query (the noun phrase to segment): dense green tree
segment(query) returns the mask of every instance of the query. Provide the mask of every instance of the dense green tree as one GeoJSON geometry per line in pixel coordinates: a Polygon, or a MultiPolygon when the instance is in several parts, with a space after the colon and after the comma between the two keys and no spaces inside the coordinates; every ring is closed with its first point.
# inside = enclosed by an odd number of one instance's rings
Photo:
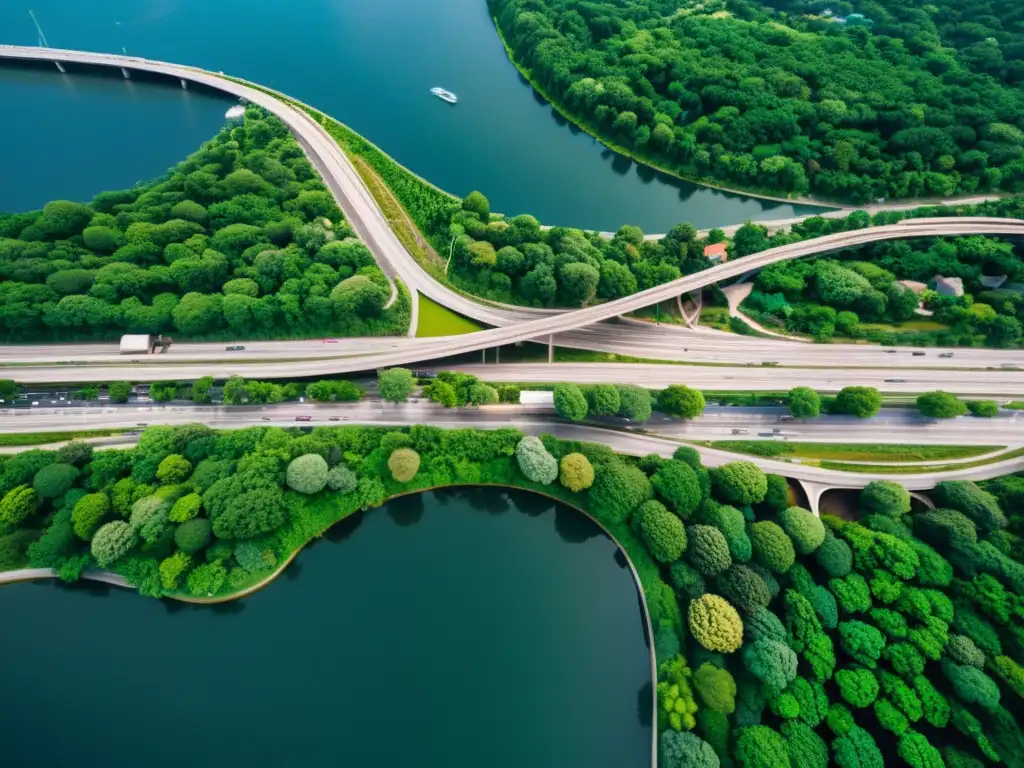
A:
{"type": "Polygon", "coordinates": [[[1006,526],[1006,519],[995,497],[979,488],[975,483],[968,481],[942,481],[936,485],[932,495],[937,505],[959,511],[972,520],[981,532],[987,533],[1006,526]]]}
{"type": "Polygon", "coordinates": [[[706,525],[692,525],[687,528],[686,533],[688,542],[686,556],[689,563],[700,573],[706,576],[713,576],[722,572],[729,568],[732,562],[726,538],[719,529],[706,525]]]}
{"type": "Polygon", "coordinates": [[[762,608],[766,608],[771,600],[772,596],[765,581],[752,569],[741,564],[734,564],[716,577],[716,585],[720,594],[736,607],[743,615],[752,615],[762,608]]]}
{"type": "Polygon", "coordinates": [[[589,494],[590,510],[599,521],[606,523],[617,523],[626,521],[633,509],[652,497],[653,493],[650,482],[643,472],[621,461],[613,461],[604,465],[597,473],[589,494]]]}
{"type": "Polygon", "coordinates": [[[816,391],[808,387],[797,387],[790,390],[787,403],[790,412],[794,417],[802,419],[813,418],[817,417],[820,413],[821,407],[821,401],[819,396],[816,391]]]}
{"type": "Polygon", "coordinates": [[[133,388],[129,381],[123,381],[109,383],[107,390],[111,402],[120,403],[127,402],[132,393],[133,388]]]}
{"type": "Polygon", "coordinates": [[[930,418],[953,418],[967,413],[968,408],[966,404],[953,395],[942,391],[934,391],[917,396],[916,403],[917,407],[921,414],[930,418]]]}
{"type": "Polygon", "coordinates": [[[798,660],[792,649],[782,641],[768,638],[763,638],[743,647],[743,662],[748,672],[763,683],[771,691],[779,692],[791,683],[796,676],[798,660]]]}
{"type": "Polygon", "coordinates": [[[705,594],[690,603],[688,611],[688,623],[693,637],[705,648],[711,651],[729,653],[738,649],[742,643],[743,623],[734,607],[719,595],[705,594]]]}
{"type": "Polygon", "coordinates": [[[85,496],[76,503],[72,512],[72,520],[75,534],[80,538],[87,541],[91,540],[96,531],[109,515],[111,510],[110,502],[108,496],[102,493],[93,493],[85,496]]]}
{"type": "Polygon", "coordinates": [[[590,412],[597,416],[614,416],[618,415],[621,405],[619,390],[613,385],[596,385],[587,392],[590,412]]]}
{"type": "Polygon", "coordinates": [[[841,413],[852,415],[862,418],[868,418],[877,414],[881,407],[882,401],[881,395],[876,389],[869,387],[849,386],[842,389],[838,394],[835,401],[836,409],[841,413]]]}
{"type": "Polygon", "coordinates": [[[125,556],[137,541],[136,533],[126,521],[111,521],[103,525],[94,533],[92,537],[90,550],[98,565],[102,568],[106,568],[125,556]]]}
{"type": "Polygon", "coordinates": [[[784,530],[771,521],[759,521],[750,526],[750,537],[756,562],[775,573],[784,573],[795,563],[795,552],[792,540],[787,536],[784,530]]]}
{"type": "Polygon", "coordinates": [[[553,394],[555,411],[558,416],[574,421],[580,421],[586,418],[588,411],[587,399],[577,385],[569,383],[560,383],[555,385],[553,394]]]}
{"type": "Polygon", "coordinates": [[[620,407],[618,415],[631,421],[643,422],[650,418],[652,410],[651,397],[649,391],[637,386],[617,386],[620,398],[620,407]]]}
{"type": "Polygon", "coordinates": [[[678,560],[687,546],[688,541],[682,521],[670,512],[659,501],[649,500],[640,505],[633,514],[633,521],[647,547],[657,561],[668,563],[678,560]]]}
{"type": "Polygon", "coordinates": [[[790,765],[790,756],[786,741],[778,732],[766,726],[756,725],[741,730],[734,746],[734,753],[738,764],[752,768],[785,768],[790,765]]]}
{"type": "Polygon", "coordinates": [[[825,529],[819,517],[800,507],[788,507],[779,516],[779,524],[792,541],[797,553],[801,555],[809,555],[822,545],[825,539],[825,529]]]}
{"type": "Polygon", "coordinates": [[[561,458],[559,465],[559,479],[562,485],[574,492],[579,492],[592,486],[595,476],[595,472],[590,462],[583,453],[571,453],[561,458]]]}
{"type": "Polygon", "coordinates": [[[357,476],[350,468],[341,464],[330,469],[327,476],[327,486],[333,491],[340,493],[349,493],[355,490],[357,486],[357,476]]]}
{"type": "Polygon", "coordinates": [[[767,480],[764,472],[751,462],[737,461],[723,465],[711,473],[712,484],[717,496],[726,503],[742,506],[758,503],[763,500],[767,492],[767,480]]]}
{"type": "Polygon", "coordinates": [[[897,517],[909,513],[911,508],[911,501],[909,493],[902,485],[891,481],[884,481],[876,480],[868,484],[861,492],[859,499],[860,505],[863,511],[869,514],[879,514],[897,517]]]}
{"type": "Polygon", "coordinates": [[[417,383],[410,370],[402,368],[395,368],[381,371],[378,377],[378,391],[382,399],[391,402],[405,402],[413,391],[417,383]]]}
{"type": "Polygon", "coordinates": [[[205,549],[212,539],[211,530],[211,521],[205,518],[195,518],[184,522],[175,529],[174,540],[178,547],[187,554],[195,554],[205,549]]]}
{"type": "Polygon", "coordinates": [[[9,491],[0,501],[0,532],[5,532],[14,529],[35,513],[40,501],[39,493],[28,485],[20,485],[9,491]]]}
{"type": "Polygon", "coordinates": [[[733,676],[726,670],[718,668],[709,663],[702,663],[695,672],[693,678],[693,686],[706,707],[716,712],[727,715],[732,714],[735,710],[736,685],[733,676]]]}
{"type": "Polygon", "coordinates": [[[80,471],[72,465],[56,463],[42,468],[35,475],[33,479],[33,487],[36,493],[43,499],[55,499],[67,493],[80,475],[80,471]]]}
{"type": "Polygon", "coordinates": [[[691,733],[668,729],[659,736],[658,749],[659,765],[669,768],[717,768],[720,764],[719,759],[710,744],[691,733]]]}
{"type": "Polygon", "coordinates": [[[681,518],[685,521],[701,502],[701,490],[695,471],[687,464],[681,461],[671,460],[663,463],[651,478],[651,482],[658,496],[681,518]]]}
{"type": "Polygon", "coordinates": [[[177,454],[170,454],[161,461],[156,471],[156,477],[163,483],[180,483],[186,480],[192,471],[192,466],[190,462],[182,456],[177,454]]]}
{"type": "Polygon", "coordinates": [[[537,437],[528,436],[520,439],[515,452],[518,466],[525,477],[533,482],[547,485],[553,482],[558,477],[559,469],[558,462],[547,450],[537,437]]]}
{"type": "Polygon", "coordinates": [[[305,454],[294,459],[289,463],[286,473],[286,481],[288,486],[299,493],[308,494],[314,494],[319,492],[327,485],[329,468],[324,458],[317,454],[305,454]]]}
{"type": "Polygon", "coordinates": [[[681,385],[671,385],[659,393],[657,401],[659,410],[670,415],[686,419],[692,419],[701,414],[705,407],[705,399],[702,393],[698,390],[681,385]]]}

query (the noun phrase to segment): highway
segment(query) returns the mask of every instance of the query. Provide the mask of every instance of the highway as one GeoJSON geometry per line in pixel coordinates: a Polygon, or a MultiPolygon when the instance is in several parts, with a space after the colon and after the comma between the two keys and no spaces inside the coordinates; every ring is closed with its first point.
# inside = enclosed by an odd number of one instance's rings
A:
{"type": "MultiPolygon", "coordinates": [[[[144,70],[203,84],[257,104],[276,114],[295,134],[333,192],[351,224],[389,274],[402,279],[414,294],[412,332],[418,319],[417,291],[460,313],[495,328],[461,336],[426,339],[373,351],[355,358],[339,348],[338,357],[325,356],[318,361],[296,361],[290,347],[254,352],[267,361],[259,364],[211,361],[198,375],[265,377],[280,376],[286,362],[288,376],[311,376],[358,371],[430,360],[558,334],[559,343],[575,347],[582,329],[589,328],[584,348],[630,355],[660,357],[665,346],[676,348],[669,359],[698,360],[697,354],[713,355],[716,362],[765,362],[763,355],[783,365],[813,365],[821,362],[820,349],[778,341],[724,340],[718,336],[696,341],[702,352],[689,352],[689,336],[668,336],[664,339],[646,341],[647,334],[661,333],[661,329],[623,332],[623,325],[595,324],[719,281],[734,278],[777,262],[878,241],[912,237],[982,234],[1024,236],[1024,222],[1010,219],[976,218],[929,219],[842,233],[775,248],[611,302],[578,310],[558,312],[497,307],[473,301],[430,279],[400,243],[347,158],[321,126],[302,111],[255,88],[194,68],[125,56],[16,46],[0,46],[0,58],[54,60],[144,70]],[[631,333],[643,335],[648,346],[641,348],[631,333]]],[[[879,353],[835,345],[829,348],[828,365],[863,365],[862,358],[879,353]]],[[[191,378],[197,369],[184,366],[168,372],[166,361],[139,361],[154,366],[146,371],[150,378],[191,378]]],[[[101,367],[75,369],[73,379],[60,375],[62,381],[109,380],[126,374],[101,367]]],[[[40,381],[43,369],[9,367],[6,375],[25,381],[40,381]]],[[[1003,362],[1024,360],[1023,353],[987,353],[1003,362]]],[[[968,359],[965,351],[958,351],[955,366],[968,359]]],[[[873,362],[891,369],[890,361],[877,357],[873,362]]],[[[945,386],[945,379],[937,374],[932,386],[945,386]]],[[[962,365],[987,365],[969,361],[962,365]]]]}
{"type": "MultiPolygon", "coordinates": [[[[779,426],[794,439],[835,441],[837,427],[842,423],[842,442],[902,443],[1018,446],[1023,437],[1018,422],[1006,417],[990,420],[964,418],[940,425],[920,424],[907,415],[849,424],[824,419],[818,424],[777,423],[777,413],[768,410],[745,414],[719,409],[688,423],[667,422],[661,418],[646,425],[643,433],[626,428],[571,424],[552,419],[551,408],[527,406],[494,406],[472,409],[446,409],[424,400],[392,405],[367,400],[350,404],[317,405],[290,403],[265,406],[123,406],[80,408],[0,410],[0,432],[54,432],[89,429],[203,423],[213,428],[226,429],[257,425],[286,427],[361,424],[376,426],[410,426],[422,423],[440,427],[498,428],[510,425],[528,434],[551,434],[567,439],[601,442],[620,452],[635,455],[654,453],[669,457],[682,439],[697,440],[739,439],[730,432],[742,423],[751,431],[779,426]],[[310,422],[296,422],[295,417],[310,415],[310,422]]],[[[884,473],[843,472],[776,460],[741,456],[731,452],[699,447],[705,465],[715,466],[746,457],[768,471],[811,482],[854,488],[862,487],[872,480],[887,477],[884,473]]],[[[1024,469],[1024,456],[975,467],[953,468],[940,472],[890,476],[913,490],[930,489],[938,479],[985,479],[1024,469]]]]}

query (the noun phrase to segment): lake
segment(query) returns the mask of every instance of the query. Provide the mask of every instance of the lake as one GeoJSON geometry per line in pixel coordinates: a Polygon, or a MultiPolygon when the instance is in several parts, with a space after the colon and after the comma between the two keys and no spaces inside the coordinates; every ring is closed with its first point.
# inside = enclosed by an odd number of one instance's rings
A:
{"type": "Polygon", "coordinates": [[[595,524],[574,510],[526,492],[467,489],[413,495],[347,520],[301,554],[276,582],[244,600],[213,607],[154,601],[125,590],[99,585],[21,584],[0,588],[0,606],[5,628],[0,638],[5,695],[0,698],[0,717],[8,734],[4,764],[29,766],[102,765],[109,768],[248,765],[452,768],[642,768],[650,764],[650,664],[636,588],[620,552],[595,524]]]}
{"type": "MultiPolygon", "coordinates": [[[[568,124],[531,89],[508,60],[482,0],[299,0],[286,4],[270,0],[9,0],[0,8],[0,42],[35,45],[39,36],[27,11],[33,9],[51,46],[127,53],[224,71],[282,90],[342,120],[424,177],[459,196],[478,188],[490,198],[493,211],[535,214],[543,223],[606,230],[633,223],[650,232],[663,232],[683,220],[702,228],[756,219],[785,218],[814,208],[752,199],[677,181],[620,157],[568,124]],[[443,86],[459,94],[459,105],[451,106],[428,94],[432,86],[443,86]]],[[[0,68],[0,103],[21,120],[0,122],[0,161],[5,173],[0,209],[27,210],[60,196],[83,200],[92,193],[158,174],[215,130],[222,110],[183,97],[177,88],[112,81],[98,86],[91,77],[62,78],[54,73],[49,83],[0,68]],[[183,104],[193,112],[195,131],[184,127],[183,104]]]]}

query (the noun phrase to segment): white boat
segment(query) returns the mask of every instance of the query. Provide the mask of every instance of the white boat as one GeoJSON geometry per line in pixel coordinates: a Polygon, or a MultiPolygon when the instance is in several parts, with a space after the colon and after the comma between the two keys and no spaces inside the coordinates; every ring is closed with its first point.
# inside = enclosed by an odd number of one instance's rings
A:
{"type": "Polygon", "coordinates": [[[441,87],[435,87],[430,90],[432,94],[445,101],[452,104],[456,104],[458,101],[457,95],[441,87]]]}

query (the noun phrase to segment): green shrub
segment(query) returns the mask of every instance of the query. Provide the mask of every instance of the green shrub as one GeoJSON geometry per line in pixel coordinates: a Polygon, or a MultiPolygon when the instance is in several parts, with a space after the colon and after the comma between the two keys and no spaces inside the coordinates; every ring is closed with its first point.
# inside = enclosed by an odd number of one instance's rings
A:
{"type": "Polygon", "coordinates": [[[39,495],[33,488],[26,485],[20,485],[7,492],[0,503],[0,532],[14,529],[34,514],[39,504],[39,495]]]}
{"type": "Polygon", "coordinates": [[[791,494],[789,484],[786,478],[776,474],[766,474],[767,489],[764,501],[771,511],[778,513],[791,506],[791,494]]]}
{"type": "Polygon", "coordinates": [[[714,711],[729,715],[735,711],[735,705],[736,685],[732,675],[726,670],[717,668],[709,663],[703,663],[695,672],[693,678],[693,687],[699,695],[705,706],[714,711]]]}
{"type": "MultiPolygon", "coordinates": [[[[388,460],[388,467],[393,479],[398,482],[409,482],[414,478],[420,467],[420,457],[417,452],[409,448],[398,448],[392,452],[388,460]]],[[[324,463],[324,481],[326,484],[326,463],[324,463]]]]}
{"type": "Polygon", "coordinates": [[[860,668],[839,669],[834,676],[841,697],[853,707],[862,709],[872,705],[879,693],[879,682],[871,670],[860,668]]]}
{"type": "Polygon", "coordinates": [[[743,662],[748,672],[762,682],[770,692],[781,692],[796,678],[798,659],[796,653],[783,642],[770,639],[762,639],[743,647],[743,662]]]}
{"type": "Polygon", "coordinates": [[[734,605],[739,611],[745,615],[753,614],[759,609],[767,607],[771,599],[771,595],[767,586],[762,578],[751,569],[741,564],[734,564],[717,576],[716,584],[721,595],[734,605]]]}
{"type": "Polygon", "coordinates": [[[191,559],[188,554],[178,550],[177,552],[160,562],[159,572],[163,588],[168,591],[176,589],[179,585],[182,577],[191,565],[191,559]]]}
{"type": "Polygon", "coordinates": [[[746,531],[746,521],[742,512],[731,506],[719,504],[709,500],[702,507],[696,519],[699,523],[717,528],[724,535],[732,560],[740,562],[748,562],[752,556],[752,546],[746,531]]]}
{"type": "Polygon", "coordinates": [[[587,457],[581,453],[571,453],[562,457],[559,467],[559,479],[563,486],[574,492],[580,492],[591,487],[595,478],[595,471],[587,457]]]}
{"type": "Polygon", "coordinates": [[[697,571],[706,576],[713,576],[726,570],[732,564],[727,542],[723,534],[716,528],[705,525],[687,526],[686,533],[688,543],[686,553],[687,560],[697,571]]]}
{"type": "Polygon", "coordinates": [[[809,511],[798,507],[788,507],[779,516],[779,522],[786,534],[790,537],[797,552],[802,555],[809,555],[822,545],[825,539],[825,529],[820,519],[809,511]]]}
{"type": "Polygon", "coordinates": [[[870,610],[872,606],[870,590],[869,586],[865,579],[858,573],[851,573],[844,578],[831,579],[828,584],[828,588],[836,598],[841,611],[845,614],[861,613],[870,610]]]}
{"type": "Polygon", "coordinates": [[[234,558],[240,566],[250,573],[258,573],[273,567],[276,563],[276,557],[273,550],[251,540],[239,541],[233,550],[234,558]]]}
{"type": "Polygon", "coordinates": [[[185,495],[176,500],[170,510],[168,517],[169,521],[175,523],[183,523],[196,517],[201,509],[201,496],[197,493],[193,492],[185,495]]]}
{"type": "Polygon", "coordinates": [[[666,768],[717,768],[719,764],[719,759],[710,744],[691,733],[672,730],[665,730],[659,737],[659,766],[666,768]]]}
{"type": "Polygon", "coordinates": [[[227,577],[227,572],[221,561],[198,565],[189,575],[187,581],[187,589],[190,594],[196,596],[213,596],[221,589],[227,577]]]}
{"type": "Polygon", "coordinates": [[[175,529],[174,540],[178,547],[187,554],[191,555],[199,552],[206,548],[212,539],[211,520],[204,518],[194,518],[183,523],[175,529]]]}
{"type": "Polygon", "coordinates": [[[835,739],[832,745],[835,763],[840,768],[884,768],[885,764],[881,753],[874,739],[868,732],[856,725],[852,725],[846,734],[835,739]]]}
{"type": "Polygon", "coordinates": [[[687,545],[687,537],[682,521],[670,512],[659,502],[652,500],[642,503],[634,513],[634,522],[650,552],[659,562],[670,563],[679,559],[687,545]]]}
{"type": "Polygon", "coordinates": [[[163,483],[179,483],[183,482],[188,478],[192,471],[192,464],[182,456],[177,454],[170,454],[161,461],[156,471],[156,477],[163,483]]]}
{"type": "Polygon", "coordinates": [[[309,453],[298,457],[292,460],[287,467],[286,476],[287,485],[295,491],[308,495],[318,493],[326,486],[329,469],[326,460],[318,454],[309,453]]]}
{"type": "Polygon", "coordinates": [[[784,573],[795,563],[795,551],[792,541],[780,527],[771,521],[759,521],[750,526],[750,536],[755,562],[776,573],[784,573]]]}
{"type": "Polygon", "coordinates": [[[729,653],[739,648],[742,644],[743,624],[734,607],[721,597],[713,594],[705,594],[691,602],[688,611],[688,620],[691,632],[695,639],[708,650],[729,653]]]}
{"type": "Polygon", "coordinates": [[[949,680],[955,694],[965,703],[969,705],[975,705],[985,710],[992,711],[999,707],[1000,693],[997,684],[981,670],[971,666],[959,665],[945,659],[942,664],[942,670],[949,680]]]}
{"type": "Polygon", "coordinates": [[[851,620],[838,623],[838,629],[842,648],[851,658],[869,668],[874,668],[885,646],[885,639],[882,633],[875,627],[860,621],[851,620]]]}
{"type": "Polygon", "coordinates": [[[621,399],[618,389],[613,385],[605,385],[599,384],[590,388],[588,394],[589,410],[596,416],[617,416],[621,406],[621,399]]]}
{"type": "Polygon", "coordinates": [[[945,764],[939,752],[929,741],[926,736],[911,730],[909,730],[900,737],[897,752],[900,758],[912,768],[945,768],[945,764]]]}
{"type": "Polygon", "coordinates": [[[795,417],[800,419],[815,418],[820,414],[821,404],[821,399],[817,392],[808,387],[797,387],[790,390],[787,403],[791,414],[795,417]]]}
{"type": "Polygon", "coordinates": [[[545,448],[541,441],[537,437],[528,436],[521,439],[516,448],[516,459],[521,472],[530,481],[546,485],[552,483],[558,476],[558,462],[545,448]]]}
{"type": "Polygon", "coordinates": [[[91,552],[97,563],[102,568],[106,568],[127,554],[130,549],[135,545],[137,539],[135,533],[127,522],[121,521],[113,521],[105,524],[98,529],[92,537],[91,546],[91,552]]]}
{"type": "Polygon", "coordinates": [[[651,482],[658,496],[681,518],[685,520],[699,505],[701,501],[701,491],[695,471],[687,464],[681,461],[671,460],[663,463],[651,478],[651,482]]]}
{"type": "Polygon", "coordinates": [[[355,473],[351,469],[344,465],[339,465],[330,469],[327,476],[327,485],[330,490],[342,494],[349,493],[355,490],[357,486],[357,478],[355,473]]]}
{"type": "Polygon", "coordinates": [[[693,599],[705,593],[706,589],[703,577],[699,572],[681,560],[671,564],[670,573],[672,583],[677,592],[685,599],[693,599]]]}
{"type": "Polygon", "coordinates": [[[600,521],[607,524],[621,523],[627,520],[632,510],[652,497],[653,493],[650,482],[642,471],[623,462],[617,460],[606,463],[596,474],[596,478],[589,492],[590,511],[600,521]]]}
{"type": "Polygon", "coordinates": [[[670,728],[676,731],[692,729],[696,724],[694,716],[698,709],[690,684],[692,673],[681,656],[659,664],[656,691],[658,701],[659,723],[659,730],[670,728]]]}
{"type": "Polygon", "coordinates": [[[702,413],[706,405],[703,393],[698,390],[682,385],[671,385],[657,394],[658,409],[667,414],[685,419],[690,419],[694,418],[702,413]]]}
{"type": "Polygon", "coordinates": [[[777,732],[767,726],[757,725],[741,729],[734,748],[734,754],[738,764],[744,768],[790,768],[790,754],[785,739],[777,732]]]}
{"type": "Polygon", "coordinates": [[[781,731],[786,740],[792,767],[797,768],[826,768],[829,764],[829,751],[823,739],[811,728],[802,722],[786,721],[781,726],[781,731]]]}
{"type": "Polygon", "coordinates": [[[33,481],[33,488],[42,499],[55,499],[65,495],[71,488],[80,473],[76,467],[68,464],[51,464],[39,470],[35,475],[33,481]]]}
{"type": "Polygon", "coordinates": [[[558,416],[574,421],[582,421],[588,416],[588,406],[586,397],[577,385],[569,383],[560,383],[555,385],[553,394],[555,411],[558,416]]]}
{"type": "Polygon", "coordinates": [[[85,495],[75,505],[72,512],[72,518],[75,534],[80,538],[87,541],[91,540],[96,531],[109,515],[110,511],[110,504],[109,499],[105,494],[99,493],[85,495]]]}
{"type": "Polygon", "coordinates": [[[911,509],[911,501],[909,493],[902,485],[891,481],[876,480],[871,482],[861,491],[859,499],[861,510],[867,514],[878,514],[896,517],[909,513],[911,509]]]}
{"type": "Polygon", "coordinates": [[[744,621],[745,634],[750,642],[755,642],[762,639],[774,640],[786,643],[788,639],[788,633],[782,622],[775,613],[768,609],[761,607],[749,614],[744,621]]]}
{"type": "Polygon", "coordinates": [[[967,481],[943,481],[938,483],[932,493],[937,506],[956,510],[961,512],[974,522],[980,532],[987,533],[1005,527],[1007,522],[994,496],[980,489],[975,483],[967,481]]]}
{"type": "Polygon", "coordinates": [[[757,503],[764,499],[767,492],[767,480],[764,472],[751,462],[743,461],[738,461],[726,464],[711,472],[712,485],[717,495],[726,503],[742,506],[757,503]]]}
{"type": "Polygon", "coordinates": [[[853,561],[852,553],[848,544],[841,539],[826,535],[826,539],[814,553],[815,560],[827,575],[834,578],[842,578],[849,574],[852,569],[853,561]]]}

